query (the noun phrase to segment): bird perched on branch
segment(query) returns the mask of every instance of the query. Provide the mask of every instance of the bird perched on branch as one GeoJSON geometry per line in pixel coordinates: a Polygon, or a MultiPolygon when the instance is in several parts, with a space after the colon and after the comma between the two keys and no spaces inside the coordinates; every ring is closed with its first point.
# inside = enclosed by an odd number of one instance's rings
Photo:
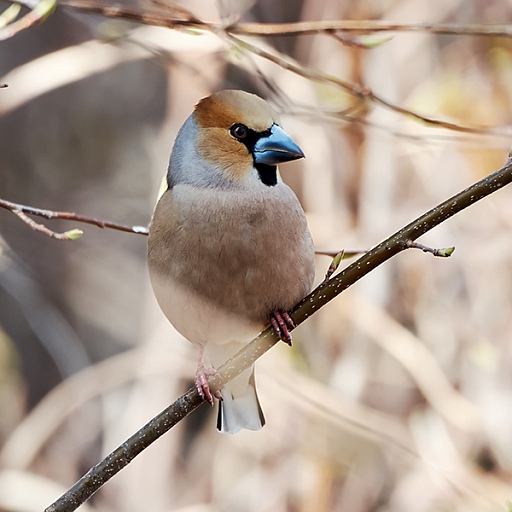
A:
{"type": "MultiPolygon", "coordinates": [[[[173,326],[186,338],[201,350],[194,384],[202,397],[213,404],[207,378],[214,370],[205,363],[205,356],[214,368],[221,365],[270,324],[284,341],[291,342],[290,329],[294,327],[288,311],[311,290],[314,274],[314,250],[304,213],[294,193],[282,182],[276,164],[304,157],[302,151],[280,126],[278,114],[260,97],[242,91],[226,90],[202,99],[179,131],[171,154],[167,177],[168,188],[161,197],[154,212],[149,233],[148,261],[152,285],[159,305],[173,326]]],[[[259,430],[265,422],[256,392],[253,366],[225,385],[220,392],[218,427],[221,432],[235,433],[242,429],[259,430]]]]}

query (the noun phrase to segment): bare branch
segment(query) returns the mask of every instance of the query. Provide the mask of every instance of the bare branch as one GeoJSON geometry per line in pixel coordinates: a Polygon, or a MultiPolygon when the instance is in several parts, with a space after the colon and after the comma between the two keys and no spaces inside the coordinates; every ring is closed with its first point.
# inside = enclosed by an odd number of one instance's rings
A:
{"type": "Polygon", "coordinates": [[[485,134],[493,133],[497,135],[498,132],[486,127],[468,127],[426,116],[391,103],[373,92],[371,89],[357,84],[353,84],[342,80],[336,77],[299,64],[291,62],[275,51],[271,53],[256,46],[231,35],[227,34],[228,39],[232,41],[239,47],[269,61],[273,62],[284,69],[312,81],[334,85],[363,101],[372,101],[395,112],[412,118],[428,125],[436,127],[464,133],[485,134]]]}
{"type": "Polygon", "coordinates": [[[51,237],[61,240],[73,240],[80,237],[83,233],[81,230],[75,229],[62,233],[58,233],[49,229],[42,224],[36,222],[28,217],[24,212],[19,209],[13,209],[12,212],[33,229],[41,232],[51,237]]]}
{"type": "Polygon", "coordinates": [[[103,221],[98,219],[69,212],[62,212],[42,209],[15,203],[0,198],[0,207],[5,209],[14,213],[32,228],[55,238],[64,240],[77,238],[76,233],[81,230],[72,230],[62,234],[55,233],[41,224],[36,223],[25,215],[27,214],[34,215],[49,219],[58,219],[69,220],[94,225],[100,228],[107,228],[148,236],[148,228],[143,226],[128,226],[108,221],[103,221]],[[70,238],[70,233],[76,236],[70,238]]]}
{"type": "MultiPolygon", "coordinates": [[[[125,19],[149,25],[168,27],[172,29],[183,28],[208,31],[224,37],[232,44],[264,59],[268,60],[289,71],[312,81],[336,86],[363,102],[372,102],[397,113],[414,119],[428,125],[457,132],[500,135],[497,131],[487,127],[471,127],[427,116],[392,103],[363,85],[350,83],[333,76],[291,61],[276,51],[269,52],[234,35],[259,36],[323,33],[331,37],[339,31],[363,34],[374,32],[392,31],[405,31],[407,27],[412,31],[432,31],[433,33],[449,33],[446,25],[442,25],[438,32],[435,29],[436,25],[420,24],[416,25],[384,24],[376,22],[359,21],[303,22],[284,24],[237,23],[229,25],[203,21],[182,9],[177,12],[184,17],[177,18],[167,13],[121,7],[117,4],[113,5],[105,5],[89,0],[63,0],[63,5],[106,16],[125,19]]],[[[477,26],[471,26],[471,30],[451,25],[450,30],[458,28],[469,35],[477,35],[474,31],[477,26]]],[[[512,29],[500,24],[498,32],[502,35],[512,35],[512,29]]],[[[482,31],[479,35],[497,35],[490,31],[482,31]]],[[[372,45],[366,45],[367,50],[372,45]]]]}
{"type": "Polygon", "coordinates": [[[505,24],[491,24],[487,25],[475,24],[462,25],[458,24],[414,23],[407,24],[386,22],[371,20],[323,20],[319,21],[306,21],[286,23],[247,23],[239,24],[231,29],[231,32],[241,35],[266,36],[286,36],[335,32],[362,34],[390,32],[425,32],[433,34],[442,35],[489,36],[507,38],[512,37],[512,28],[505,24]]]}
{"type": "MultiPolygon", "coordinates": [[[[74,240],[84,233],[78,229],[73,229],[60,234],[53,231],[41,224],[37,223],[25,215],[27,214],[34,215],[50,219],[70,220],[83,223],[94,225],[100,228],[107,228],[147,236],[149,233],[149,228],[145,226],[129,226],[82,215],[71,212],[66,212],[43,209],[11,202],[0,198],[0,207],[12,212],[33,229],[44,233],[51,237],[61,240],[74,240]]],[[[346,259],[366,252],[361,250],[342,250],[342,259],[346,259]]],[[[315,250],[315,254],[329,256],[333,258],[341,251],[335,251],[315,250]]]]}
{"type": "Polygon", "coordinates": [[[167,6],[168,13],[125,7],[118,3],[108,4],[104,4],[88,0],[65,0],[60,4],[95,14],[99,14],[108,17],[119,18],[144,24],[149,25],[171,28],[179,28],[200,29],[214,31],[221,27],[217,25],[202,21],[192,15],[182,7],[178,7],[172,8],[167,6]],[[176,13],[179,17],[175,16],[176,13]]]}
{"type": "MultiPolygon", "coordinates": [[[[369,49],[383,43],[386,39],[376,42],[351,40],[341,37],[338,32],[362,35],[383,32],[429,32],[435,34],[448,34],[511,37],[512,28],[506,25],[490,25],[420,24],[397,24],[372,21],[342,20],[287,23],[281,24],[239,23],[235,22],[231,24],[202,21],[184,8],[175,6],[166,6],[166,12],[123,7],[118,4],[103,4],[90,0],[62,0],[62,5],[105,16],[133,21],[143,24],[178,29],[190,29],[207,31],[225,37],[233,44],[278,65],[284,69],[316,82],[330,84],[340,88],[364,103],[374,103],[395,112],[434,127],[465,133],[501,135],[498,130],[483,126],[472,127],[427,116],[394,104],[362,85],[349,83],[338,78],[290,61],[275,51],[271,53],[240,39],[235,35],[250,36],[261,36],[320,34],[336,38],[345,44],[369,49]]],[[[7,38],[43,19],[50,14],[55,7],[56,0],[42,0],[34,5],[33,0],[9,1],[14,5],[21,4],[32,7],[31,11],[23,17],[0,30],[0,40],[7,38]]],[[[155,6],[164,7],[155,0],[155,6]]]]}
{"type": "MultiPolygon", "coordinates": [[[[296,326],[298,326],[332,299],[383,263],[407,248],[409,244],[425,233],[471,205],[512,182],[512,162],[509,157],[504,167],[440,204],[406,226],[372,249],[336,276],[324,282],[300,302],[290,314],[296,326]]],[[[71,488],[54,503],[47,508],[44,512],[72,512],[94,494],[99,488],[124,467],[147,447],[203,403],[196,389],[191,387],[186,393],[90,470],[71,488]]],[[[279,340],[273,329],[268,328],[254,340],[218,369],[218,374],[209,380],[211,391],[215,392],[250,366],[279,340]]]]}
{"type": "Polygon", "coordinates": [[[446,258],[451,256],[455,250],[455,247],[441,248],[442,249],[432,248],[424,245],[410,240],[407,240],[404,242],[407,248],[414,248],[422,250],[423,252],[430,253],[437,257],[442,257],[446,258]]]}
{"type": "MultiPolygon", "coordinates": [[[[340,32],[358,34],[364,34],[388,32],[416,32],[446,35],[487,36],[512,38],[512,26],[505,24],[471,24],[463,25],[457,24],[415,23],[394,23],[371,20],[333,20],[305,21],[285,23],[234,23],[230,25],[203,22],[182,8],[177,12],[177,7],[155,2],[155,4],[165,8],[172,13],[187,13],[181,20],[173,19],[166,13],[151,13],[152,19],[159,20],[158,26],[175,26],[179,25],[192,28],[204,28],[208,25],[213,32],[222,29],[231,34],[266,37],[303,35],[312,34],[330,34],[340,32]]],[[[92,0],[63,0],[60,4],[90,12],[110,16],[110,7],[92,0]]],[[[120,7],[117,10],[117,17],[143,22],[145,10],[132,9],[120,7]]]]}

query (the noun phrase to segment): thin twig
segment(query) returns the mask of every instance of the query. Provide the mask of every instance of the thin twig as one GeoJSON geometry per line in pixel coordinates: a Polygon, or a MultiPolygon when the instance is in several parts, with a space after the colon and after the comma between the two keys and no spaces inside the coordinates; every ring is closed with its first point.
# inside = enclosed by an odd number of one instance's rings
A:
{"type": "MultiPolygon", "coordinates": [[[[224,36],[239,47],[272,62],[285,69],[307,79],[336,86],[365,102],[373,102],[392,111],[431,126],[464,133],[500,135],[499,131],[486,127],[463,126],[456,123],[430,117],[394,104],[362,85],[349,83],[338,78],[290,61],[275,51],[271,53],[234,36],[263,36],[292,35],[320,33],[330,36],[338,32],[364,34],[383,32],[428,32],[436,34],[446,34],[512,37],[512,26],[504,25],[484,25],[428,24],[397,24],[372,21],[344,20],[303,22],[276,24],[252,23],[236,23],[230,24],[210,22],[200,20],[184,8],[169,8],[171,13],[124,7],[119,4],[104,4],[91,0],[61,0],[61,5],[104,16],[132,21],[146,25],[165,27],[172,29],[187,29],[205,31],[224,36]]],[[[52,2],[56,0],[43,0],[43,2],[52,2]]],[[[6,0],[15,4],[15,0],[6,0]]],[[[3,35],[0,29],[0,40],[3,35]]]]}
{"type": "Polygon", "coordinates": [[[18,209],[10,210],[34,230],[39,231],[51,237],[55,238],[59,240],[73,240],[81,236],[83,233],[81,230],[75,229],[66,232],[60,233],[51,230],[44,225],[36,222],[32,219],[27,216],[22,210],[18,209]]]}
{"type": "MultiPolygon", "coordinates": [[[[503,168],[471,186],[440,204],[409,224],[369,251],[337,275],[319,286],[299,303],[290,314],[296,326],[298,326],[332,299],[383,263],[402,251],[408,248],[408,241],[412,242],[425,233],[471,205],[512,182],[512,161],[510,156],[503,168]]],[[[72,487],[54,503],[47,508],[44,512],[72,512],[88,499],[106,482],[124,467],[147,447],[203,403],[196,389],[191,389],[90,470],[72,487]]],[[[211,390],[214,392],[245,370],[276,343],[278,339],[273,329],[268,328],[254,340],[218,369],[218,374],[209,380],[211,390]]]]}
{"type": "MultiPolygon", "coordinates": [[[[512,28],[507,25],[487,25],[425,24],[396,24],[371,21],[345,20],[302,22],[283,24],[239,23],[226,24],[202,21],[184,8],[170,7],[171,14],[147,10],[123,7],[118,4],[102,4],[89,0],[63,0],[61,4],[88,12],[110,17],[129,20],[148,25],[165,27],[173,29],[184,28],[207,31],[228,36],[233,43],[294,73],[314,81],[334,85],[365,102],[373,102],[393,111],[432,126],[465,133],[490,134],[500,135],[497,131],[486,127],[471,127],[430,117],[396,105],[363,86],[346,82],[335,77],[301,65],[293,64],[282,57],[265,51],[238,38],[233,35],[262,36],[291,35],[321,33],[331,37],[339,32],[350,32],[360,34],[383,32],[428,32],[436,34],[446,34],[512,37],[512,28]],[[183,17],[177,18],[176,13],[183,17]]],[[[56,0],[41,0],[27,15],[0,30],[0,40],[5,39],[43,19],[53,11],[56,0]]],[[[32,5],[31,1],[23,0],[24,5],[32,5]]],[[[14,0],[7,0],[14,4],[19,3],[14,0]]],[[[372,47],[367,44],[365,48],[372,47]]]]}
{"type": "Polygon", "coordinates": [[[490,36],[512,38],[512,29],[510,25],[504,24],[491,24],[487,25],[477,24],[471,24],[463,25],[459,24],[421,23],[396,23],[374,20],[320,20],[318,21],[305,21],[285,23],[241,23],[232,28],[231,32],[241,35],[262,36],[288,36],[337,32],[361,34],[392,32],[426,32],[432,34],[443,35],[490,36]]]}
{"type": "MultiPolygon", "coordinates": [[[[16,215],[33,229],[41,232],[51,237],[61,240],[73,240],[83,234],[81,230],[75,229],[70,230],[63,233],[56,233],[45,226],[37,223],[25,215],[27,214],[34,215],[50,219],[70,220],[83,223],[94,225],[100,228],[107,228],[141,235],[148,236],[149,232],[149,228],[144,226],[129,226],[109,221],[101,220],[71,212],[54,211],[16,203],[5,200],[0,198],[0,207],[12,212],[16,215]]],[[[343,251],[343,260],[365,252],[361,250],[354,250],[350,251],[343,251]]],[[[315,254],[335,257],[340,251],[334,251],[316,250],[315,254]]]]}
{"type": "Polygon", "coordinates": [[[487,127],[469,127],[423,115],[413,111],[394,104],[373,92],[370,88],[342,80],[336,77],[293,62],[278,53],[274,49],[273,53],[262,49],[255,45],[227,33],[227,38],[233,42],[236,46],[252,53],[262,58],[274,63],[282,68],[307,79],[315,82],[334,85],[357,98],[365,102],[372,101],[392,111],[414,119],[428,125],[436,127],[464,133],[483,134],[498,133],[487,127]]]}
{"type": "Polygon", "coordinates": [[[414,248],[422,250],[423,252],[430,253],[437,257],[442,257],[446,258],[451,256],[455,250],[455,247],[451,247],[438,249],[429,247],[411,240],[407,240],[404,242],[407,248],[414,248]]]}
{"type": "Polygon", "coordinates": [[[345,46],[365,50],[372,49],[385,43],[391,40],[392,36],[359,35],[353,35],[350,37],[342,36],[334,30],[330,31],[326,31],[322,33],[324,33],[340,43],[345,46]]]}
{"type": "Polygon", "coordinates": [[[342,253],[342,260],[352,258],[352,257],[366,253],[369,250],[346,250],[344,249],[340,251],[332,250],[334,251],[326,250],[317,250],[314,252],[318,255],[328,256],[334,259],[338,254],[342,253]]]}
{"type": "MultiPolygon", "coordinates": [[[[289,36],[338,32],[360,34],[366,34],[388,32],[416,32],[443,35],[486,36],[512,38],[512,27],[508,24],[470,24],[464,25],[453,23],[396,23],[373,20],[332,20],[304,21],[284,23],[234,23],[230,25],[204,22],[193,16],[185,16],[179,22],[183,27],[196,28],[203,28],[207,23],[213,30],[224,29],[228,32],[233,34],[264,37],[289,36]]],[[[61,4],[82,10],[106,15],[107,6],[92,0],[62,0],[61,4]]],[[[133,21],[140,21],[142,12],[148,12],[123,7],[119,9],[119,17],[127,18],[129,15],[133,21]]],[[[149,13],[154,20],[158,19],[161,27],[179,20],[173,20],[169,14],[159,12],[149,13]]],[[[187,10],[181,9],[181,13],[191,14],[187,10]]],[[[172,12],[177,8],[166,6],[172,12]]],[[[165,3],[159,5],[164,7],[165,3]]]]}
{"type": "Polygon", "coordinates": [[[36,223],[22,214],[36,215],[48,219],[58,219],[69,220],[94,225],[100,228],[107,228],[148,236],[148,228],[143,226],[129,226],[107,221],[100,220],[95,218],[81,215],[71,212],[65,212],[42,209],[15,203],[0,198],[0,207],[5,209],[14,213],[33,228],[43,232],[50,236],[61,239],[70,239],[68,238],[62,238],[56,233],[50,230],[44,226],[36,223]]]}
{"type": "Polygon", "coordinates": [[[177,17],[172,14],[177,11],[171,8],[171,14],[143,9],[132,8],[123,6],[117,3],[109,4],[104,4],[88,0],[67,0],[59,2],[62,5],[95,14],[99,14],[107,17],[111,17],[123,19],[149,25],[171,28],[196,29],[201,29],[211,31],[216,31],[217,25],[202,21],[192,15],[185,15],[188,11],[181,7],[179,8],[179,12],[183,17],[177,17]]]}

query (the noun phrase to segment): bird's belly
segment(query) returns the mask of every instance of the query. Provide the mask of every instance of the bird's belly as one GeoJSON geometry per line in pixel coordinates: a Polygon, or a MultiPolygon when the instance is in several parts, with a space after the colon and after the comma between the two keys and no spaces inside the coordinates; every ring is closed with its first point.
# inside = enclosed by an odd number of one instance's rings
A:
{"type": "Polygon", "coordinates": [[[235,342],[246,343],[254,338],[266,326],[261,323],[251,321],[222,308],[217,307],[210,301],[194,291],[184,287],[173,279],[152,273],[151,280],[155,295],[162,310],[168,319],[180,334],[194,344],[201,346],[208,344],[221,344],[235,342]]]}
{"type": "Polygon", "coordinates": [[[281,183],[264,194],[244,193],[237,189],[229,192],[182,186],[168,190],[161,198],[156,208],[150,234],[148,255],[150,274],[156,297],[164,313],[177,330],[194,344],[221,344],[236,341],[249,341],[265,327],[274,311],[291,309],[311,288],[314,271],[314,250],[302,209],[292,191],[281,183]],[[168,221],[155,223],[155,219],[165,219],[168,221]]]}

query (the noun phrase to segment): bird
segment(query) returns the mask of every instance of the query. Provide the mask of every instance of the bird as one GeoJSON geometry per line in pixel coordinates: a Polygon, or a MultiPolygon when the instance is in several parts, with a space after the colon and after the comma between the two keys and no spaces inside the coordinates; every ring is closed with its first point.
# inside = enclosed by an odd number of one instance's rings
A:
{"type": "MultiPolygon", "coordinates": [[[[148,243],[148,265],[151,284],[159,306],[169,321],[182,336],[200,349],[194,384],[202,398],[213,405],[213,398],[207,378],[270,324],[282,340],[291,344],[290,330],[294,327],[289,311],[311,290],[315,273],[313,244],[304,212],[294,192],[282,181],[276,165],[304,157],[303,152],[281,126],[278,113],[261,97],[241,90],[222,90],[200,100],[180,129],[174,143],[166,176],[167,188],[158,201],[150,223],[148,243]]],[[[224,386],[215,396],[220,399],[217,426],[221,433],[235,434],[242,429],[260,430],[265,421],[256,390],[253,365],[224,386]]]]}

